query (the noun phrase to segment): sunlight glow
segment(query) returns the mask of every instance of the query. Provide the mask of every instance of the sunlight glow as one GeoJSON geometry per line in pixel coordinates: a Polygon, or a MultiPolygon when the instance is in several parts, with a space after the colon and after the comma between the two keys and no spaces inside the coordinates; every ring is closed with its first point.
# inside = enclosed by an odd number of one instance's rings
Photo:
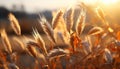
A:
{"type": "Polygon", "coordinates": [[[118,2],[118,0],[101,0],[101,4],[102,3],[106,5],[113,4],[118,2]]]}

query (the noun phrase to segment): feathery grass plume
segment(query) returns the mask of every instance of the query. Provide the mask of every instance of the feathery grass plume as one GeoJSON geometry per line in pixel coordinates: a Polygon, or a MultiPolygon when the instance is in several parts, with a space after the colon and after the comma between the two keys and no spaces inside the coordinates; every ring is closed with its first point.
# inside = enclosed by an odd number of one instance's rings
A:
{"type": "Polygon", "coordinates": [[[81,13],[78,18],[77,21],[76,25],[76,29],[77,35],[79,35],[83,32],[85,25],[86,14],[85,9],[84,11],[82,8],[81,13]]]}
{"type": "Polygon", "coordinates": [[[57,25],[61,20],[61,19],[63,16],[63,11],[61,10],[57,12],[59,13],[55,14],[57,15],[53,17],[52,24],[53,29],[55,29],[57,25]]]}
{"type": "Polygon", "coordinates": [[[100,27],[93,27],[88,33],[88,35],[96,35],[101,34],[105,31],[100,27]]]}
{"type": "Polygon", "coordinates": [[[40,22],[41,27],[42,25],[43,30],[46,34],[50,41],[53,41],[51,42],[56,43],[55,40],[53,33],[54,35],[54,33],[52,28],[49,23],[46,19],[45,17],[41,17],[40,22]]]}
{"type": "Polygon", "coordinates": [[[73,8],[70,8],[66,11],[65,16],[66,26],[69,33],[70,33],[71,30],[73,26],[73,22],[74,12],[73,8]]]}
{"type": "Polygon", "coordinates": [[[11,13],[10,12],[8,16],[11,23],[11,26],[14,31],[17,35],[21,35],[21,29],[18,21],[15,16],[11,13]]]}
{"type": "Polygon", "coordinates": [[[72,45],[73,52],[75,52],[77,47],[78,47],[81,41],[81,40],[77,35],[75,32],[71,34],[70,41],[71,47],[72,45]]]}
{"type": "Polygon", "coordinates": [[[59,47],[59,49],[55,49],[51,50],[48,54],[48,56],[50,59],[51,60],[53,58],[66,55],[70,53],[69,50],[65,49],[67,50],[60,49],[59,47]]]}
{"type": "Polygon", "coordinates": [[[107,62],[108,63],[112,63],[113,62],[113,58],[110,51],[108,50],[110,49],[105,48],[105,59],[107,62]]]}
{"type": "Polygon", "coordinates": [[[43,51],[46,56],[48,54],[47,50],[45,46],[45,42],[44,41],[38,32],[37,29],[33,29],[33,35],[37,43],[39,44],[39,49],[40,47],[43,51]]]}
{"type": "Polygon", "coordinates": [[[2,31],[1,29],[1,36],[2,42],[6,51],[9,53],[12,53],[12,49],[9,39],[5,30],[4,28],[2,31]]]}
{"type": "Polygon", "coordinates": [[[39,53],[38,52],[35,47],[39,47],[39,46],[36,42],[32,41],[28,41],[27,43],[27,47],[29,52],[27,52],[31,54],[30,55],[34,56],[36,58],[44,60],[45,63],[46,61],[45,56],[43,54],[39,53]],[[31,46],[33,47],[28,47],[31,46]]]}
{"type": "Polygon", "coordinates": [[[25,47],[23,43],[21,42],[23,41],[21,41],[17,38],[14,37],[13,40],[20,46],[22,50],[25,50],[25,47]]]}
{"type": "Polygon", "coordinates": [[[58,31],[59,33],[60,31],[63,36],[65,41],[65,43],[69,43],[69,41],[70,35],[68,31],[67,32],[66,24],[63,17],[63,13],[62,11],[62,16],[60,17],[58,22],[57,23],[57,24],[54,29],[54,36],[56,40],[57,43],[57,37],[59,37],[58,35],[58,31]]]}

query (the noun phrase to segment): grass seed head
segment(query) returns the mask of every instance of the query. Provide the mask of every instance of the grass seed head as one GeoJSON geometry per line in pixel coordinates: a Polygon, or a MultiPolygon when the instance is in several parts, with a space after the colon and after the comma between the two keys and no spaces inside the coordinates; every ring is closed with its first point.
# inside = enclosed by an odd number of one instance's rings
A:
{"type": "Polygon", "coordinates": [[[11,13],[10,12],[8,16],[11,24],[11,26],[16,34],[19,35],[21,35],[21,29],[18,21],[15,16],[11,13]]]}
{"type": "Polygon", "coordinates": [[[39,46],[39,48],[41,48],[46,55],[48,54],[47,51],[44,40],[42,38],[38,32],[37,29],[33,29],[33,35],[35,39],[39,46]]]}
{"type": "Polygon", "coordinates": [[[63,11],[61,10],[57,12],[59,13],[55,14],[57,15],[53,17],[52,24],[53,29],[55,29],[58,23],[60,22],[61,18],[63,18],[63,11]]]}
{"type": "Polygon", "coordinates": [[[73,8],[70,8],[66,11],[65,16],[66,26],[69,33],[70,33],[71,30],[73,26],[73,24],[74,12],[73,8]]]}
{"type": "Polygon", "coordinates": [[[77,20],[76,27],[76,31],[78,35],[80,35],[84,29],[85,25],[86,13],[84,10],[82,10],[80,15],[79,16],[77,20]]]}
{"type": "Polygon", "coordinates": [[[6,49],[8,53],[12,53],[12,49],[9,39],[5,30],[4,28],[1,32],[1,36],[2,42],[5,48],[5,51],[6,49]]]}

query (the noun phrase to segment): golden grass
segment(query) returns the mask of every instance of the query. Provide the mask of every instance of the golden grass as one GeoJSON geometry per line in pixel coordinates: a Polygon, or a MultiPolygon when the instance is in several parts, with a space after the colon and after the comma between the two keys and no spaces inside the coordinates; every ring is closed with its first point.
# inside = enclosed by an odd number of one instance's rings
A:
{"type": "MultiPolygon", "coordinates": [[[[69,9],[66,11],[58,10],[57,14],[53,16],[52,24],[51,22],[50,24],[43,15],[39,21],[41,26],[47,37],[46,39],[50,40],[47,43],[41,35],[37,30],[35,27],[35,29],[33,28],[32,38],[35,38],[33,39],[29,39],[25,37],[23,37],[24,42],[21,39],[17,38],[13,38],[13,42],[15,42],[20,46],[22,50],[24,50],[21,55],[18,51],[12,51],[12,49],[10,41],[8,37],[9,37],[4,29],[0,31],[1,37],[2,42],[5,48],[5,52],[4,50],[0,50],[0,68],[3,69],[11,69],[13,68],[18,69],[22,68],[27,69],[31,69],[30,67],[26,68],[24,66],[19,66],[19,62],[20,58],[23,54],[28,55],[34,59],[33,63],[34,65],[33,69],[119,69],[120,63],[120,37],[120,31],[116,31],[110,26],[108,21],[106,19],[105,14],[101,8],[97,8],[97,9],[97,13],[91,14],[98,16],[100,19],[102,23],[100,23],[105,25],[103,26],[87,24],[86,22],[87,15],[89,11],[89,9],[86,5],[82,4],[79,5],[81,11],[76,20],[75,30],[73,30],[74,26],[72,25],[74,24],[75,8],[73,7],[69,9]],[[93,26],[87,32],[85,30],[89,26],[93,26]],[[59,44],[60,42],[58,41],[62,41],[61,44],[59,44]],[[18,60],[12,60],[16,58],[18,60]],[[82,34],[85,32],[86,32],[87,33],[82,34]],[[50,45],[47,44],[50,43],[50,45]],[[16,53],[18,54],[13,54],[16,53]],[[8,59],[9,57],[9,61],[8,59]]],[[[11,23],[11,25],[16,34],[21,36],[21,30],[18,21],[12,13],[11,12],[8,16],[11,23]]],[[[92,10],[95,12],[96,10],[92,10]]],[[[24,59],[24,61],[26,60],[28,59],[24,59]]],[[[25,62],[28,63],[30,62],[25,62]]]]}
{"type": "Polygon", "coordinates": [[[21,35],[21,31],[19,23],[15,16],[11,13],[10,12],[8,16],[11,24],[11,26],[16,34],[19,35],[21,35]]]}

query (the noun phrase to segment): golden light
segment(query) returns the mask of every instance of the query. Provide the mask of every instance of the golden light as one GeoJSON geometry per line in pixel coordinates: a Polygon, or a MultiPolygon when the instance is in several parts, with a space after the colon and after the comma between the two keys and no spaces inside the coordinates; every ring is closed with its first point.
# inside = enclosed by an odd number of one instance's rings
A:
{"type": "Polygon", "coordinates": [[[101,0],[101,4],[102,3],[106,5],[113,4],[118,2],[118,0],[101,0]]]}

